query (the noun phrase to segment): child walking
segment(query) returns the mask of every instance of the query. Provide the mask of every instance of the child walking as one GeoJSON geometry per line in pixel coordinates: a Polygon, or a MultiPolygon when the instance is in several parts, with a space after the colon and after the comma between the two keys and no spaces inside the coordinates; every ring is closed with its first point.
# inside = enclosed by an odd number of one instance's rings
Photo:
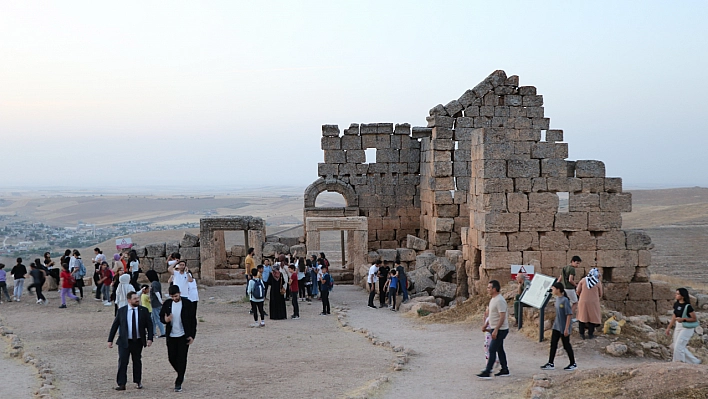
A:
{"type": "Polygon", "coordinates": [[[62,265],[62,270],[60,274],[61,287],[61,297],[62,303],[59,308],[66,308],[66,297],[68,296],[69,298],[75,300],[78,304],[82,300],[78,297],[72,294],[72,288],[74,288],[75,280],[71,273],[69,271],[69,266],[67,262],[62,265]]]}
{"type": "Polygon", "coordinates": [[[264,318],[265,316],[264,306],[265,294],[265,286],[262,280],[259,276],[257,269],[253,268],[251,272],[252,277],[248,283],[247,290],[251,304],[254,323],[249,326],[254,327],[259,326],[258,321],[258,316],[260,313],[260,328],[265,326],[264,318]]]}
{"type": "Polygon", "coordinates": [[[396,300],[399,281],[396,269],[392,269],[390,272],[390,276],[388,284],[389,286],[390,307],[392,311],[396,311],[396,300]]]}
{"type": "MultiPolygon", "coordinates": [[[[487,305],[484,315],[485,321],[483,327],[485,337],[484,346],[485,356],[485,360],[489,360],[489,349],[491,344],[493,327],[491,327],[489,317],[489,308],[487,305]]],[[[495,362],[495,366],[499,364],[498,358],[495,362]]]]}
{"type": "Polygon", "coordinates": [[[326,316],[330,314],[330,307],[329,294],[332,289],[333,285],[333,281],[330,275],[328,270],[328,266],[322,266],[321,270],[323,274],[320,280],[320,286],[323,311],[320,315],[326,316]]]}
{"type": "Polygon", "coordinates": [[[552,287],[552,293],[555,297],[555,305],[556,317],[552,329],[552,333],[549,360],[541,369],[546,370],[554,370],[554,360],[556,353],[559,339],[561,340],[564,348],[569,357],[570,363],[564,370],[569,371],[577,369],[577,365],[575,361],[573,349],[570,343],[571,325],[571,319],[573,315],[572,308],[569,299],[565,293],[565,288],[562,282],[555,282],[552,287]]]}

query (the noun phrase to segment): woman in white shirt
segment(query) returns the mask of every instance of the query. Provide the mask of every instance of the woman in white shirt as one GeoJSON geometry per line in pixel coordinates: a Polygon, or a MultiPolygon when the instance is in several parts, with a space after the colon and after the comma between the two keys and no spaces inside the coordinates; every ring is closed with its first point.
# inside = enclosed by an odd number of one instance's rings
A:
{"type": "Polygon", "coordinates": [[[188,291],[188,299],[193,303],[194,307],[195,314],[196,314],[199,298],[197,284],[191,273],[188,273],[188,281],[187,285],[188,291]]]}
{"type": "Polygon", "coordinates": [[[128,265],[130,272],[130,284],[134,286],[137,293],[139,286],[137,282],[138,277],[139,273],[140,267],[139,259],[136,251],[132,249],[129,253],[128,265]]]}

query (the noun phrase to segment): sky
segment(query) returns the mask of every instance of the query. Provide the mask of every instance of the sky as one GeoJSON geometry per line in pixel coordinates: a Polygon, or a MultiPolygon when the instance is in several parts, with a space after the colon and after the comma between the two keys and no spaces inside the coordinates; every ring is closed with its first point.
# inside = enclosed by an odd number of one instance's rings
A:
{"type": "Polygon", "coordinates": [[[305,186],[317,179],[317,163],[324,161],[320,147],[321,125],[379,122],[406,123],[423,127],[430,107],[453,100],[498,68],[519,76],[521,85],[534,85],[544,97],[546,116],[551,118],[551,128],[564,130],[570,159],[603,159],[609,176],[623,177],[625,187],[646,188],[708,185],[706,161],[708,74],[708,2],[612,1],[483,2],[479,1],[222,1],[184,2],[0,1],[0,187],[64,187],[253,186],[305,186]]]}

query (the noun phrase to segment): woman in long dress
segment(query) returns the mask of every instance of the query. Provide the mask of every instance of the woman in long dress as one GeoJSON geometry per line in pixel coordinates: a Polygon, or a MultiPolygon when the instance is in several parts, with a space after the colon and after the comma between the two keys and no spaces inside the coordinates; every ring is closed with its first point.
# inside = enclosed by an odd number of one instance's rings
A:
{"type": "Polygon", "coordinates": [[[276,320],[287,319],[287,312],[285,302],[284,293],[283,291],[285,287],[284,278],[281,273],[279,265],[275,265],[274,269],[269,277],[268,282],[270,288],[270,294],[269,313],[271,320],[276,320]]]}
{"type": "Polygon", "coordinates": [[[582,339],[585,339],[585,330],[588,329],[588,338],[591,339],[595,338],[594,329],[601,325],[601,313],[600,300],[603,295],[603,289],[599,273],[597,268],[592,268],[589,272],[587,276],[582,279],[577,285],[576,291],[578,298],[578,313],[577,318],[579,322],[579,331],[582,339]]]}

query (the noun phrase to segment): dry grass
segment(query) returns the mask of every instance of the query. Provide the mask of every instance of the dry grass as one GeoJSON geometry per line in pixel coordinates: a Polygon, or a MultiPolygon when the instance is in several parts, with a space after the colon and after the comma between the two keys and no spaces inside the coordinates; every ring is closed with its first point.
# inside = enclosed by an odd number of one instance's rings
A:
{"type": "Polygon", "coordinates": [[[702,293],[708,293],[708,284],[701,282],[690,280],[675,276],[671,276],[662,274],[651,274],[651,280],[656,281],[660,281],[665,282],[669,284],[673,287],[684,287],[693,289],[702,293]]]}
{"type": "Polygon", "coordinates": [[[489,302],[489,297],[486,295],[477,295],[470,298],[461,304],[451,309],[443,311],[439,313],[434,313],[420,319],[427,322],[434,323],[448,324],[453,323],[464,323],[477,321],[481,319],[489,302]]]}

